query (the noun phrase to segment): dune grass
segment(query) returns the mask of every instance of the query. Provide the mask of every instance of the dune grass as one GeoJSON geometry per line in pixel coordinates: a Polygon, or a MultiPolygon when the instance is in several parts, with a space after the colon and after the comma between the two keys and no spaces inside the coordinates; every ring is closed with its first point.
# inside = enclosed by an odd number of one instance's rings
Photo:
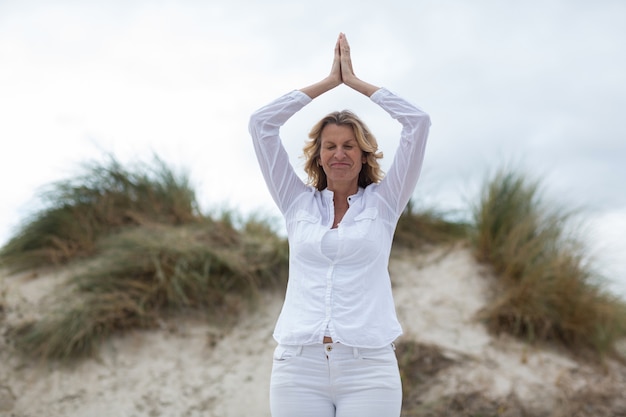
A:
{"type": "MultiPolygon", "coordinates": [[[[288,246],[266,219],[254,217],[242,220],[234,210],[211,217],[199,213],[194,192],[185,176],[176,174],[158,159],[153,167],[140,163],[128,170],[112,158],[108,164],[92,164],[77,178],[53,184],[45,195],[45,208],[27,219],[18,232],[0,252],[0,263],[14,270],[67,263],[80,265],[69,281],[69,289],[57,300],[56,307],[41,319],[22,324],[11,332],[15,345],[20,351],[48,359],[68,359],[92,354],[103,339],[118,331],[153,326],[165,315],[189,309],[205,312],[214,318],[228,309],[230,296],[248,298],[263,286],[287,282],[288,246]]],[[[626,334],[626,309],[623,303],[605,291],[585,256],[583,246],[564,232],[569,213],[548,208],[541,198],[538,184],[517,173],[502,171],[486,182],[471,224],[450,222],[442,212],[418,211],[412,202],[400,218],[393,245],[411,248],[455,242],[471,237],[478,260],[491,264],[498,279],[497,296],[484,311],[483,319],[492,332],[505,332],[532,342],[555,342],[573,351],[591,351],[603,355],[614,352],[615,342],[626,334]]]]}
{"type": "Polygon", "coordinates": [[[468,235],[470,226],[469,224],[462,222],[448,220],[445,212],[439,211],[432,209],[418,210],[414,201],[410,201],[400,217],[396,229],[393,242],[395,246],[413,249],[419,248],[428,245],[439,245],[451,243],[466,239],[468,235]]]}
{"type": "Polygon", "coordinates": [[[68,280],[73,292],[56,301],[57,307],[48,315],[37,321],[26,323],[13,330],[15,345],[19,351],[44,359],[68,360],[91,355],[96,351],[102,340],[116,332],[137,328],[152,327],[169,314],[190,310],[203,311],[211,320],[223,320],[223,315],[236,316],[238,306],[228,304],[239,297],[249,302],[259,288],[284,283],[286,279],[287,245],[271,229],[260,227],[259,222],[252,222],[248,230],[239,231],[222,222],[207,221],[187,226],[157,225],[130,228],[101,240],[98,245],[98,255],[87,262],[68,280]]]}
{"type": "Polygon", "coordinates": [[[474,210],[475,228],[473,239],[477,260],[491,264],[499,279],[497,296],[484,312],[483,319],[493,332],[505,332],[532,342],[553,342],[580,353],[588,351],[603,355],[614,352],[615,342],[626,335],[626,309],[624,303],[604,289],[601,279],[586,256],[582,242],[566,231],[572,213],[545,202],[542,197],[539,183],[518,172],[501,170],[486,181],[479,203],[474,210]]]}
{"type": "Polygon", "coordinates": [[[26,219],[6,245],[0,251],[0,264],[12,271],[18,271],[38,267],[66,263],[74,258],[88,256],[94,253],[98,238],[122,227],[152,223],[183,224],[196,220],[199,216],[195,193],[189,183],[187,175],[176,173],[156,157],[153,164],[138,163],[127,169],[111,156],[105,162],[91,162],[84,165],[76,177],[54,183],[43,189],[38,198],[41,209],[26,219]]]}
{"type": "Polygon", "coordinates": [[[268,220],[254,216],[244,219],[224,209],[216,220],[199,212],[194,191],[185,175],[178,175],[156,157],[153,165],[137,164],[127,169],[111,158],[106,164],[94,163],[86,165],[83,173],[75,178],[52,184],[43,195],[44,208],[26,220],[17,233],[0,252],[0,260],[7,269],[17,270],[62,264],[72,265],[72,276],[41,319],[24,323],[11,330],[13,342],[19,351],[45,359],[71,359],[92,354],[102,340],[115,332],[153,326],[167,314],[188,310],[200,311],[218,321],[220,314],[236,315],[237,297],[251,301],[258,288],[285,282],[288,252],[286,241],[278,236],[268,220]]]}

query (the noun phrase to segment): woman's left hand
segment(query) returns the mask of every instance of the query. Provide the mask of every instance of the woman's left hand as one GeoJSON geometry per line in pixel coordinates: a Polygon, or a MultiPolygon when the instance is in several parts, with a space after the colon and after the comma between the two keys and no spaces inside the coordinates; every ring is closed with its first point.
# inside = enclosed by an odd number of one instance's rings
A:
{"type": "Polygon", "coordinates": [[[341,78],[344,84],[370,97],[379,88],[360,79],[355,74],[353,68],[350,52],[350,47],[345,34],[341,33],[339,37],[339,46],[341,69],[341,78]]]}
{"type": "Polygon", "coordinates": [[[343,82],[347,84],[355,78],[356,76],[353,69],[350,52],[350,47],[345,34],[341,33],[338,40],[340,56],[341,70],[341,77],[343,82]]]}

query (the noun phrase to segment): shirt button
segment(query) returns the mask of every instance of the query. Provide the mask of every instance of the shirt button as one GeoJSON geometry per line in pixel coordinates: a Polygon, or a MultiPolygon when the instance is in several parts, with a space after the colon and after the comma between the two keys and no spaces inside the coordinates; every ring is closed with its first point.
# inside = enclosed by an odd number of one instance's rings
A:
{"type": "Polygon", "coordinates": [[[330,350],[331,352],[333,348],[331,344],[327,344],[329,345],[326,345],[326,351],[330,352],[330,350]]]}

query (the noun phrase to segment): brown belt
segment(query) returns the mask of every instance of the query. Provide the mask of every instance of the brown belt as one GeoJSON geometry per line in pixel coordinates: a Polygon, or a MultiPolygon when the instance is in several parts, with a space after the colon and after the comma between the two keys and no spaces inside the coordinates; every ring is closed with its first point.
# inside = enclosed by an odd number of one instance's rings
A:
{"type": "Polygon", "coordinates": [[[325,336],[324,335],[323,342],[324,344],[329,343],[333,343],[333,341],[331,337],[325,336]]]}

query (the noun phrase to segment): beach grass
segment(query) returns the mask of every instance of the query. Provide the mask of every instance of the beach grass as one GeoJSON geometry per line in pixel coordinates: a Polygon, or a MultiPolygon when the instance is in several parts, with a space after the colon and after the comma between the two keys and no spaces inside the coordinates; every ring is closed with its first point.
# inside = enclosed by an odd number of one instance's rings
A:
{"type": "Polygon", "coordinates": [[[94,161],[84,164],[75,177],[53,183],[41,189],[35,205],[41,208],[25,219],[9,241],[0,251],[0,265],[12,271],[18,271],[45,266],[64,264],[75,258],[86,257],[94,253],[99,238],[123,227],[154,223],[179,225],[195,221],[200,217],[195,194],[185,173],[177,173],[156,156],[153,163],[138,163],[124,167],[112,156],[103,161],[94,161]]]}
{"type": "Polygon", "coordinates": [[[22,323],[10,331],[15,347],[21,352],[44,359],[72,359],[93,354],[100,342],[114,333],[131,329],[152,327],[167,314],[190,310],[200,311],[215,321],[221,321],[220,314],[236,315],[237,303],[253,301],[259,288],[285,283],[288,252],[286,240],[280,237],[267,218],[253,214],[245,218],[231,210],[222,210],[212,217],[199,213],[194,190],[190,186],[186,175],[177,174],[156,157],[153,164],[136,164],[127,169],[112,158],[106,163],[87,164],[78,177],[52,184],[43,194],[44,208],[26,220],[17,233],[0,252],[0,260],[7,269],[15,271],[40,267],[71,266],[71,274],[64,289],[52,295],[49,310],[39,318],[22,323]]]}
{"type": "Polygon", "coordinates": [[[68,281],[71,291],[56,301],[55,308],[47,315],[38,320],[25,323],[12,331],[15,347],[21,352],[47,360],[67,360],[93,355],[102,341],[114,333],[132,329],[153,327],[169,315],[192,310],[202,312],[210,321],[221,321],[226,316],[236,316],[241,299],[248,304],[260,288],[266,288],[286,282],[287,244],[268,228],[262,228],[256,220],[245,233],[219,221],[207,221],[185,226],[155,225],[130,228],[102,239],[97,246],[98,255],[80,265],[68,281]]]}
{"type": "MultiPolygon", "coordinates": [[[[286,284],[289,247],[267,217],[253,215],[244,218],[234,210],[225,210],[209,216],[199,212],[194,191],[186,176],[177,174],[156,157],[154,165],[138,164],[126,169],[112,158],[108,163],[87,165],[84,172],[76,178],[55,183],[46,190],[44,208],[26,220],[16,234],[0,252],[0,262],[11,269],[20,270],[60,264],[74,266],[66,291],[62,291],[50,311],[39,319],[26,322],[12,330],[11,337],[18,351],[48,359],[69,359],[92,354],[102,340],[116,332],[154,326],[164,315],[189,310],[200,311],[218,321],[220,314],[232,308],[232,297],[252,301],[259,288],[286,284]]],[[[571,212],[550,206],[542,198],[539,184],[518,173],[502,170],[486,181],[470,222],[449,221],[446,213],[433,210],[417,210],[412,201],[399,220],[393,245],[408,248],[471,241],[478,261],[490,264],[497,279],[495,295],[480,317],[491,331],[508,333],[527,341],[554,343],[575,352],[591,352],[597,357],[615,353],[614,344],[626,335],[626,309],[623,302],[605,290],[587,258],[580,242],[565,232],[571,212]]]]}
{"type": "Polygon", "coordinates": [[[425,246],[431,246],[448,244],[467,239],[470,228],[470,224],[467,222],[455,221],[449,220],[450,213],[434,209],[418,209],[414,201],[411,200],[401,215],[397,224],[393,242],[394,246],[410,249],[416,249],[425,246]]]}
{"type": "Polygon", "coordinates": [[[474,210],[474,231],[472,239],[477,259],[491,265],[498,279],[497,295],[483,313],[483,320],[494,333],[505,332],[532,342],[551,342],[578,353],[590,352],[601,356],[614,353],[615,343],[626,335],[626,309],[623,301],[606,290],[603,279],[594,269],[592,261],[587,255],[579,236],[571,232],[573,226],[569,222],[574,211],[561,208],[554,202],[548,202],[543,195],[540,183],[515,170],[500,170],[485,181],[480,199],[474,210]]]}

